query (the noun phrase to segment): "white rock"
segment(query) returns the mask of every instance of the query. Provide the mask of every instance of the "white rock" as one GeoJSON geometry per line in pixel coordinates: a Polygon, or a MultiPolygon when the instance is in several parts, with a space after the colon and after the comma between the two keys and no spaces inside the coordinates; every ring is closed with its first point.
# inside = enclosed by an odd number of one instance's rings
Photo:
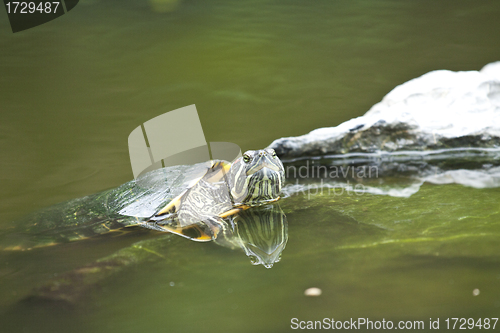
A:
{"type": "MultiPolygon", "coordinates": [[[[430,72],[396,87],[383,98],[381,102],[376,104],[363,116],[349,120],[335,127],[317,129],[303,136],[277,139],[269,146],[275,149],[281,157],[295,157],[307,155],[319,155],[352,152],[365,152],[437,149],[450,146],[457,148],[465,142],[455,139],[466,137],[474,139],[473,147],[497,147],[500,140],[500,61],[486,65],[481,71],[466,71],[456,72],[445,70],[438,70],[430,72]],[[401,137],[397,137],[397,132],[404,133],[401,137]],[[403,130],[394,130],[395,127],[403,130]],[[378,134],[381,129],[384,133],[378,134]]],[[[466,145],[471,146],[469,140],[466,145]]]]}

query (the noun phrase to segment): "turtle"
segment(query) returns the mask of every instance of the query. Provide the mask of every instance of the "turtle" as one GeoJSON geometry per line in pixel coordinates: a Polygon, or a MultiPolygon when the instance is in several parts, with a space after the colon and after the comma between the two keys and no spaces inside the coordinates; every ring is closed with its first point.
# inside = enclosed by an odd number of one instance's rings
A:
{"type": "Polygon", "coordinates": [[[7,250],[22,250],[82,239],[111,232],[122,232],[129,227],[143,227],[163,232],[171,232],[196,241],[209,241],[215,239],[225,228],[224,221],[250,208],[270,204],[280,199],[280,194],[284,181],[284,166],[274,150],[268,148],[260,150],[249,150],[231,163],[227,161],[215,160],[193,165],[180,165],[153,170],[116,188],[81,198],[58,204],[34,213],[20,221],[12,232],[8,232],[0,242],[0,248],[7,250]]]}

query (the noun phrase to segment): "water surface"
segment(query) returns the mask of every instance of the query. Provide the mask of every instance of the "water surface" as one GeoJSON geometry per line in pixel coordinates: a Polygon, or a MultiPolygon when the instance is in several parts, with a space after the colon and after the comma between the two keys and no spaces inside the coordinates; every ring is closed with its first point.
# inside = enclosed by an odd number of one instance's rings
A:
{"type": "MultiPolygon", "coordinates": [[[[263,148],[278,137],[304,134],[321,126],[333,126],[365,112],[395,86],[434,69],[477,70],[500,57],[500,47],[496,33],[500,27],[498,1],[270,1],[258,0],[182,1],[173,12],[158,12],[146,1],[85,1],[56,21],[13,35],[3,12],[0,21],[0,126],[1,172],[0,230],[8,230],[14,221],[39,208],[120,185],[132,178],[127,149],[127,135],[138,125],[162,113],[196,103],[207,141],[227,141],[239,144],[243,150],[263,148]]],[[[157,258],[129,268],[103,282],[102,287],[72,310],[19,303],[31,290],[54,276],[107,256],[136,242],[156,237],[150,233],[70,244],[24,252],[1,254],[0,268],[2,323],[13,331],[39,332],[43,331],[148,332],[210,331],[273,332],[290,331],[290,319],[314,320],[357,317],[422,320],[433,318],[498,316],[500,272],[497,241],[499,232],[498,189],[474,189],[460,186],[423,184],[419,192],[406,199],[372,195],[344,196],[297,194],[283,200],[281,206],[288,218],[289,238],[282,260],[271,269],[251,265],[243,253],[211,244],[201,244],[171,237],[165,260],[157,258]],[[302,293],[309,287],[320,287],[324,293],[319,298],[306,298],[302,293]]]]}

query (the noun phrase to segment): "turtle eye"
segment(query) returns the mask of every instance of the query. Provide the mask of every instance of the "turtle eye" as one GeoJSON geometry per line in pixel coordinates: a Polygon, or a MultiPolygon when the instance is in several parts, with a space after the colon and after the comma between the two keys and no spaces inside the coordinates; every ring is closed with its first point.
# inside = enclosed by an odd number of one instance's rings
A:
{"type": "Polygon", "coordinates": [[[272,157],[274,158],[278,157],[277,156],[276,152],[274,151],[273,150],[272,157]]]}
{"type": "Polygon", "coordinates": [[[250,156],[245,154],[244,156],[243,154],[243,160],[246,164],[247,163],[251,161],[251,157],[250,156]]]}

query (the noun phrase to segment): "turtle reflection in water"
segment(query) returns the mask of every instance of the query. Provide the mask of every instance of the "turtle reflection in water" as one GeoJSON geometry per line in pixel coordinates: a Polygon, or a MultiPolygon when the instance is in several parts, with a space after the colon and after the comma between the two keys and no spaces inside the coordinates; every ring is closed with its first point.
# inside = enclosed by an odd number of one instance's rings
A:
{"type": "Polygon", "coordinates": [[[84,238],[113,231],[124,230],[131,226],[140,226],[160,231],[171,232],[196,241],[208,241],[213,240],[222,245],[233,248],[238,247],[243,248],[254,264],[262,264],[266,267],[271,267],[277,260],[287,241],[287,225],[285,217],[279,206],[252,208],[269,204],[278,200],[284,180],[284,167],[272,148],[254,151],[248,151],[232,163],[221,161],[215,161],[189,166],[177,166],[155,170],[117,188],[83,198],[56,205],[34,214],[23,221],[22,233],[30,235],[28,243],[17,243],[3,248],[12,250],[45,246],[84,238]]]}
{"type": "MultiPolygon", "coordinates": [[[[242,248],[250,259],[253,265],[257,265],[261,264],[267,268],[271,268],[275,262],[279,261],[281,257],[281,253],[285,248],[288,238],[287,220],[285,215],[278,204],[274,204],[242,211],[228,218],[221,220],[218,226],[219,232],[214,240],[218,244],[232,249],[237,248],[242,248]]],[[[204,223],[194,224],[195,229],[189,228],[182,229],[183,235],[188,238],[195,239],[200,237],[208,237],[212,227],[204,223]]]]}

